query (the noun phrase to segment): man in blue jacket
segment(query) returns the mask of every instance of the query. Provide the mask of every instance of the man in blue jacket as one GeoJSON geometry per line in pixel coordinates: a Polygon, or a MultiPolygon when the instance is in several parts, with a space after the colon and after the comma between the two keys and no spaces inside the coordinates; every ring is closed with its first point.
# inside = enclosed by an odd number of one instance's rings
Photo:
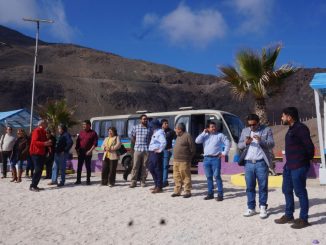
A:
{"type": "Polygon", "coordinates": [[[217,127],[215,122],[211,121],[207,123],[207,128],[196,138],[195,143],[198,144],[203,144],[204,152],[204,162],[203,162],[205,173],[207,179],[208,191],[208,195],[203,199],[206,200],[214,199],[214,191],[213,176],[216,180],[217,186],[217,190],[218,194],[216,200],[219,201],[223,201],[223,185],[221,175],[221,157],[227,155],[229,151],[230,147],[230,141],[223,133],[217,132],[217,127]]]}
{"type": "Polygon", "coordinates": [[[309,203],[306,185],[307,174],[310,167],[310,162],[314,156],[314,146],[311,139],[308,127],[299,121],[299,114],[297,108],[293,107],[290,107],[283,109],[282,118],[283,124],[290,126],[285,137],[285,145],[286,163],[283,172],[283,177],[282,190],[285,197],[285,214],[280,218],[275,220],[276,224],[294,223],[290,226],[295,229],[300,229],[309,226],[308,219],[309,203]],[[294,219],[293,213],[295,208],[293,191],[299,199],[300,207],[300,214],[298,219],[294,219]]]}
{"type": "Polygon", "coordinates": [[[248,148],[245,158],[245,175],[247,199],[247,209],[243,216],[248,217],[255,215],[256,213],[255,209],[256,205],[256,181],[258,181],[259,191],[259,196],[260,218],[267,218],[268,183],[269,167],[271,163],[271,151],[274,146],[274,141],[272,131],[270,128],[260,124],[259,117],[255,114],[249,114],[247,117],[247,123],[248,127],[244,128],[242,131],[238,145],[239,149],[243,149],[248,148]]]}

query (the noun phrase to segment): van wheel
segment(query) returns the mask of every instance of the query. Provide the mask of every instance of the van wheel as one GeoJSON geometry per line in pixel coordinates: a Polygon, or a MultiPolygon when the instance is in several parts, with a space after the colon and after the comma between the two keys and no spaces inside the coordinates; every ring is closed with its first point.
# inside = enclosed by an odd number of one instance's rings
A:
{"type": "Polygon", "coordinates": [[[122,164],[125,169],[124,173],[123,174],[123,178],[126,182],[128,177],[128,176],[131,172],[132,168],[132,159],[131,157],[127,157],[123,159],[122,164]]]}
{"type": "Polygon", "coordinates": [[[123,166],[126,170],[132,168],[132,161],[131,157],[126,157],[125,159],[124,157],[122,164],[123,166]]]}

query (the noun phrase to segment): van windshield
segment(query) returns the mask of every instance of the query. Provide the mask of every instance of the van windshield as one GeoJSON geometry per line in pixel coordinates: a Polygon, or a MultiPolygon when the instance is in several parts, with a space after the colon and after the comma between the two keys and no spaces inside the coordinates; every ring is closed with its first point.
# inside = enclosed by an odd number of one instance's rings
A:
{"type": "Polygon", "coordinates": [[[229,114],[223,114],[224,119],[229,128],[231,134],[235,142],[238,143],[240,138],[241,132],[244,127],[244,125],[240,119],[239,118],[229,114]]]}

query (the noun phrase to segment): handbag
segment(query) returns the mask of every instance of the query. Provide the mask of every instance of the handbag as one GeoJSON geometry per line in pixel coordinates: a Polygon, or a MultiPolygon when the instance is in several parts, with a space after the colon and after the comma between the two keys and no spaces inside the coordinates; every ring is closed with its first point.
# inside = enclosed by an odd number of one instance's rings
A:
{"type": "Polygon", "coordinates": [[[238,161],[238,165],[240,166],[244,166],[245,164],[245,158],[247,154],[249,147],[249,145],[247,145],[242,151],[240,154],[239,160],[238,161]]]}
{"type": "Polygon", "coordinates": [[[122,143],[120,147],[117,151],[119,155],[123,155],[128,152],[127,151],[127,150],[123,144],[122,143]]]}

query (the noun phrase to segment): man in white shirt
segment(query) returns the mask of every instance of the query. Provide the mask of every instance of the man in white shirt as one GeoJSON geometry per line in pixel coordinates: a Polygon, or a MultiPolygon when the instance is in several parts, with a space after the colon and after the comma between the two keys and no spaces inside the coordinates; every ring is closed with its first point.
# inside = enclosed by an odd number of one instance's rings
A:
{"type": "Polygon", "coordinates": [[[258,182],[259,190],[259,196],[260,218],[267,218],[267,214],[268,184],[269,166],[271,162],[271,150],[274,146],[274,141],[272,131],[270,128],[259,124],[259,117],[255,114],[248,114],[247,121],[248,127],[243,129],[241,135],[238,145],[239,149],[249,148],[245,157],[245,178],[246,182],[247,204],[248,208],[242,216],[248,217],[256,214],[255,208],[256,204],[256,181],[258,182]]]}
{"type": "Polygon", "coordinates": [[[149,155],[148,168],[153,177],[155,187],[151,189],[153,194],[162,192],[163,184],[162,177],[163,179],[163,152],[165,148],[166,144],[166,140],[164,131],[161,129],[161,125],[159,121],[157,120],[153,120],[151,124],[154,131],[149,145],[149,155]]]}
{"type": "Polygon", "coordinates": [[[2,135],[1,139],[0,140],[0,147],[2,162],[3,163],[2,170],[2,177],[0,178],[6,178],[7,174],[7,168],[8,158],[10,158],[12,154],[12,153],[16,138],[13,136],[12,131],[12,127],[8,126],[6,129],[6,134],[2,135]]]}

